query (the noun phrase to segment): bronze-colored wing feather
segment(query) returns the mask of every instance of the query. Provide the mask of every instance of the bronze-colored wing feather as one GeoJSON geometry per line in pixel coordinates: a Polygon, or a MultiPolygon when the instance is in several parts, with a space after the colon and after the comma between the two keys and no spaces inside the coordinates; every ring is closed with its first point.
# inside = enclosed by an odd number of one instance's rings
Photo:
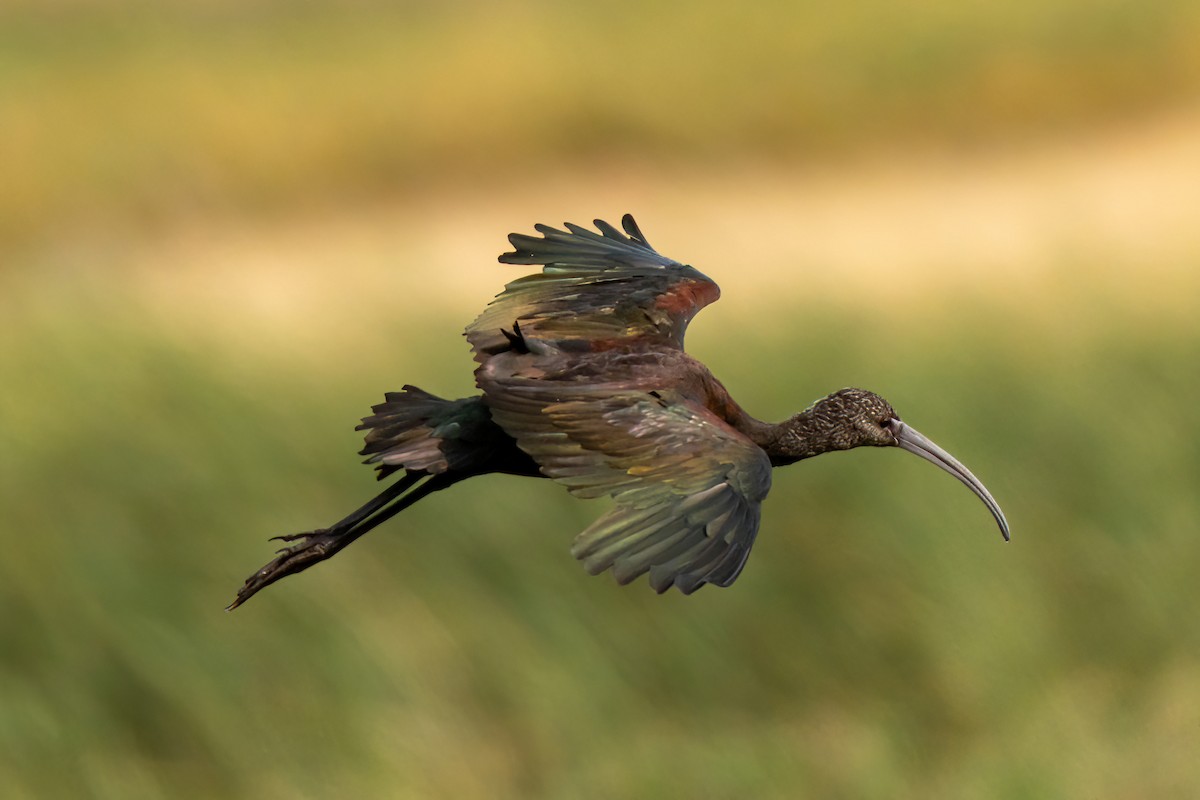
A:
{"type": "Polygon", "coordinates": [[[516,377],[506,370],[483,367],[478,373],[494,418],[541,467],[542,472],[581,497],[613,496],[617,507],[577,536],[572,551],[592,575],[611,568],[618,582],[625,584],[648,572],[651,586],[660,593],[674,585],[687,595],[706,583],[728,586],[742,570],[760,523],[760,504],[770,488],[771,466],[763,451],[703,406],[670,390],[643,391],[622,383],[601,384],[516,377]]]}
{"type": "Polygon", "coordinates": [[[481,364],[494,354],[511,349],[514,343],[540,353],[556,351],[575,352],[636,345],[682,347],[687,322],[702,308],[719,298],[718,285],[695,269],[663,256],[652,248],[629,214],[622,219],[624,234],[606,222],[596,220],[598,233],[567,222],[565,232],[546,225],[535,226],[541,237],[513,233],[509,238],[514,250],[500,256],[501,263],[545,265],[543,272],[514,280],[467,329],[466,334],[481,364]]]}
{"type": "Polygon", "coordinates": [[[707,583],[728,586],[741,571],[759,526],[760,505],[770,486],[770,461],[763,451],[710,410],[702,394],[712,377],[682,351],[686,325],[699,310],[719,297],[717,285],[695,269],[658,254],[630,216],[623,217],[623,232],[597,220],[598,233],[568,223],[566,232],[539,224],[540,237],[511,234],[514,251],[499,257],[504,263],[545,265],[543,272],[513,281],[466,331],[480,365],[475,374],[494,421],[539,465],[541,472],[583,497],[613,496],[617,507],[576,537],[572,551],[592,574],[611,569],[621,584],[648,572],[651,586],[660,593],[675,585],[686,595],[707,583]]]}

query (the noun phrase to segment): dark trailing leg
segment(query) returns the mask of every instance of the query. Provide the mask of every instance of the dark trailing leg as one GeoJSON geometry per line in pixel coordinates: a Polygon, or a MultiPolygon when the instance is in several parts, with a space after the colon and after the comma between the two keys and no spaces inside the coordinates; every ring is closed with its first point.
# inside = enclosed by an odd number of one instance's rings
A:
{"type": "Polygon", "coordinates": [[[425,473],[411,472],[347,517],[330,527],[313,531],[272,537],[273,540],[294,541],[299,543],[281,549],[277,557],[248,578],[227,610],[233,610],[262,589],[285,577],[299,572],[334,555],[360,537],[423,498],[454,483],[458,478],[445,474],[430,476],[425,473]]]}

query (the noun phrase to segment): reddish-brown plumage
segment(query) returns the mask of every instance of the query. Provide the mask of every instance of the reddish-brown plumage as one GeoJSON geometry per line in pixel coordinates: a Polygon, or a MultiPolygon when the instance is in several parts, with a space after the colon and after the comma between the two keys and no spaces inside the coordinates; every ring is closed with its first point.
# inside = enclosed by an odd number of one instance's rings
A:
{"type": "Polygon", "coordinates": [[[719,299],[720,295],[719,287],[714,282],[685,279],[673,285],[664,293],[658,296],[654,303],[654,307],[689,320],[701,309],[719,299]]]}
{"type": "Polygon", "coordinates": [[[587,350],[593,353],[599,353],[616,351],[629,349],[630,344],[630,340],[626,338],[612,337],[601,339],[594,339],[587,342],[587,350]]]}

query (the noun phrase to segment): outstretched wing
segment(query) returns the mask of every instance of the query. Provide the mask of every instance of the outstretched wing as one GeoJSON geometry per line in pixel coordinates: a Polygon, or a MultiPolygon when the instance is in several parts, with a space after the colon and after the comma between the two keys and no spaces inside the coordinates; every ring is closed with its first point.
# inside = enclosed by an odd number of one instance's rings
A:
{"type": "Polygon", "coordinates": [[[613,496],[617,507],[577,536],[571,551],[592,575],[610,569],[622,585],[648,572],[651,586],[660,593],[674,585],[687,595],[706,583],[728,587],[742,570],[759,526],[761,503],[770,487],[771,469],[767,454],[707,409],[671,391],[646,391],[619,384],[603,385],[523,378],[484,367],[479,374],[493,417],[540,466],[543,472],[582,497],[613,496]]]}
{"type": "Polygon", "coordinates": [[[601,219],[594,222],[599,233],[567,222],[565,231],[541,224],[535,226],[541,237],[513,233],[508,237],[515,250],[500,256],[501,263],[544,265],[543,272],[514,280],[467,329],[466,334],[481,364],[491,356],[516,347],[541,353],[557,351],[582,352],[641,344],[682,349],[686,325],[700,309],[719,298],[718,285],[695,269],[658,254],[649,244],[630,214],[622,219],[623,233],[601,219]]]}

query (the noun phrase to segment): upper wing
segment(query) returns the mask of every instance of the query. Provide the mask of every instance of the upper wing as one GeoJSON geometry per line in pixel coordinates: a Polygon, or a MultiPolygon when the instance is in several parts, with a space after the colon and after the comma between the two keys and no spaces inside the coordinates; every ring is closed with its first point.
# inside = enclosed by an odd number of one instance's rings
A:
{"type": "Polygon", "coordinates": [[[571,551],[593,575],[610,568],[622,585],[649,571],[651,586],[660,593],[674,585],[687,595],[706,583],[728,586],[743,567],[759,526],[761,502],[771,487],[770,461],[763,451],[704,407],[668,391],[644,391],[620,385],[586,385],[499,375],[485,368],[480,376],[494,418],[540,466],[543,472],[580,497],[614,496],[617,507],[577,536],[571,551]]]}
{"type": "Polygon", "coordinates": [[[686,325],[700,309],[719,298],[718,286],[696,269],[660,255],[649,244],[629,214],[622,219],[625,235],[601,219],[594,222],[600,234],[567,222],[565,232],[542,224],[534,226],[542,237],[514,234],[508,236],[515,250],[500,256],[501,263],[546,265],[543,272],[512,281],[465,332],[480,362],[515,345],[536,351],[609,349],[636,342],[682,348],[686,325]]]}

